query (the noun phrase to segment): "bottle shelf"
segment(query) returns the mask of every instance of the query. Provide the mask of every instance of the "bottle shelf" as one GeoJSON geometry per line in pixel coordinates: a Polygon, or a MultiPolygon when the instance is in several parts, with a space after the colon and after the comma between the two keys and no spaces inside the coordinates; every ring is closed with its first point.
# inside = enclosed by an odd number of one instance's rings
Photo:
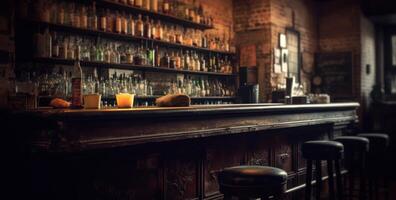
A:
{"type": "Polygon", "coordinates": [[[130,13],[135,13],[145,15],[155,19],[177,24],[182,25],[186,27],[204,30],[211,29],[213,29],[213,26],[210,26],[206,24],[197,23],[190,20],[184,19],[171,15],[159,12],[156,12],[137,7],[112,1],[108,0],[97,0],[96,3],[97,3],[97,7],[110,8],[114,9],[123,10],[130,13]]]}
{"type": "Polygon", "coordinates": [[[35,21],[29,21],[27,22],[33,25],[37,25],[42,28],[48,28],[54,31],[59,31],[73,33],[90,36],[96,37],[100,37],[110,39],[127,41],[140,42],[147,42],[156,46],[172,48],[177,48],[187,50],[191,50],[208,53],[219,54],[233,56],[236,54],[234,52],[230,52],[198,47],[185,45],[176,43],[167,42],[167,41],[148,38],[144,37],[134,36],[126,34],[115,33],[98,30],[95,30],[80,28],[68,25],[63,25],[45,22],[35,21]]]}
{"type": "MultiPolygon", "coordinates": [[[[189,74],[202,75],[215,76],[232,77],[236,77],[236,74],[231,74],[216,72],[193,71],[189,70],[182,70],[169,68],[157,67],[146,65],[123,64],[108,63],[104,62],[88,61],[81,61],[80,63],[82,67],[89,67],[108,68],[125,69],[136,70],[156,72],[171,73],[189,74]]],[[[68,65],[72,65],[74,64],[74,60],[69,59],[53,58],[34,58],[32,62],[50,64],[68,65]]]]}

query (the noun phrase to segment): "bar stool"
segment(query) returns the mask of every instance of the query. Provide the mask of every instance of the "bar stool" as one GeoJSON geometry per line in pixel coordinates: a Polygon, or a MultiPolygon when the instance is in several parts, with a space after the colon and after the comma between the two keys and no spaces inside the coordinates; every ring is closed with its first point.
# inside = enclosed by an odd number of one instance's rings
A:
{"type": "Polygon", "coordinates": [[[348,171],[349,183],[348,187],[349,191],[348,197],[352,200],[354,196],[353,194],[355,189],[354,180],[359,177],[359,181],[360,185],[359,188],[359,199],[362,200],[366,199],[366,158],[367,154],[369,150],[369,141],[367,138],[352,136],[342,136],[337,138],[333,140],[339,142],[344,145],[344,158],[345,167],[348,171]],[[356,173],[358,170],[359,174],[356,173]]]}
{"type": "Polygon", "coordinates": [[[389,185],[387,175],[388,172],[381,163],[384,164],[386,163],[386,159],[389,142],[389,137],[387,134],[377,133],[363,133],[356,136],[367,138],[370,142],[369,147],[369,151],[367,160],[367,164],[369,183],[369,198],[370,200],[374,199],[373,193],[375,193],[375,199],[379,199],[379,179],[382,178],[384,182],[385,195],[385,199],[389,199],[389,195],[388,191],[389,185]]]}
{"type": "Polygon", "coordinates": [[[238,197],[238,199],[261,198],[262,200],[266,200],[272,197],[279,200],[283,199],[286,190],[287,174],[284,170],[276,168],[264,166],[238,166],[234,167],[226,168],[221,171],[218,176],[218,181],[221,193],[224,194],[224,200],[230,199],[233,197],[238,197]]]}
{"type": "Polygon", "coordinates": [[[302,144],[302,152],[303,156],[307,161],[306,181],[305,196],[305,200],[310,200],[311,198],[312,165],[314,160],[316,167],[316,199],[320,199],[321,188],[322,184],[321,163],[322,159],[327,161],[327,165],[329,181],[328,180],[329,188],[329,200],[335,200],[333,169],[333,163],[334,161],[336,175],[337,197],[338,199],[342,199],[342,188],[341,177],[340,164],[339,162],[341,158],[342,160],[344,147],[341,143],[334,141],[329,141],[320,140],[315,141],[308,141],[302,144]]]}

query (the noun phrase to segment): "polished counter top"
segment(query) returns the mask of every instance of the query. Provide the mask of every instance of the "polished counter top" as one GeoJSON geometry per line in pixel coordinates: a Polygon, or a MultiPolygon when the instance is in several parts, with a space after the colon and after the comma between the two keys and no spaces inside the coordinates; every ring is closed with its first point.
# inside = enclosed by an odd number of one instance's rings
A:
{"type": "Polygon", "coordinates": [[[167,117],[184,116],[191,115],[195,116],[210,115],[235,114],[262,113],[262,114],[266,113],[271,114],[282,112],[309,112],[338,110],[356,108],[360,105],[354,102],[348,102],[346,103],[316,104],[300,104],[290,105],[274,103],[246,104],[209,105],[195,105],[187,107],[148,107],[126,108],[119,109],[115,108],[111,109],[51,109],[51,108],[32,110],[28,113],[36,114],[44,117],[48,117],[60,119],[70,119],[77,118],[80,120],[83,118],[89,119],[108,118],[122,118],[126,117],[130,118],[139,117],[159,117],[163,116],[167,117]]]}

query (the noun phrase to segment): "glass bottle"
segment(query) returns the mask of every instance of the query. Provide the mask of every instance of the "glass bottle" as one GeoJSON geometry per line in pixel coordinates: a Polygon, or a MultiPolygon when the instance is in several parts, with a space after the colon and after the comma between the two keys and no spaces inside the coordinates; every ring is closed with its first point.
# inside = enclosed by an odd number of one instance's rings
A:
{"type": "Polygon", "coordinates": [[[121,33],[126,34],[128,34],[128,22],[129,24],[128,20],[127,15],[126,17],[125,12],[123,12],[121,20],[121,33]]]}
{"type": "Polygon", "coordinates": [[[100,13],[100,27],[99,27],[101,31],[106,31],[107,29],[107,18],[103,9],[102,9],[100,13]]]}
{"type": "Polygon", "coordinates": [[[155,39],[157,35],[157,27],[154,23],[154,21],[152,18],[151,23],[151,34],[150,38],[155,39]]]}
{"type": "Polygon", "coordinates": [[[77,5],[76,5],[74,9],[74,15],[72,26],[79,28],[81,27],[80,12],[81,11],[77,5]]]}
{"type": "Polygon", "coordinates": [[[89,28],[93,30],[98,30],[98,18],[96,12],[96,2],[93,2],[89,18],[89,28]]]}
{"type": "Polygon", "coordinates": [[[135,21],[132,15],[129,15],[129,21],[128,34],[131,34],[129,35],[135,36],[135,25],[136,27],[135,21]]]}
{"type": "Polygon", "coordinates": [[[77,109],[82,108],[82,70],[80,65],[79,56],[78,54],[77,54],[73,69],[72,74],[71,83],[72,81],[72,95],[71,108],[77,109]]]}
{"type": "Polygon", "coordinates": [[[135,2],[134,6],[138,7],[142,7],[143,5],[143,0],[135,0],[135,2]]]}
{"type": "Polygon", "coordinates": [[[143,0],[143,9],[150,10],[150,6],[151,0],[143,0]]]}
{"type": "Polygon", "coordinates": [[[115,21],[113,16],[109,9],[107,9],[106,12],[107,24],[106,31],[110,32],[114,32],[114,29],[115,21]]]}
{"type": "Polygon", "coordinates": [[[117,33],[121,33],[122,29],[122,18],[119,13],[120,12],[116,11],[115,18],[115,32],[117,33]]]}
{"type": "Polygon", "coordinates": [[[144,37],[149,38],[151,37],[151,26],[150,21],[148,16],[146,16],[146,19],[144,25],[144,37]]]}
{"type": "Polygon", "coordinates": [[[127,0],[127,4],[131,6],[134,6],[135,4],[135,0],[127,0]]]}
{"type": "Polygon", "coordinates": [[[164,39],[163,38],[163,28],[160,21],[158,19],[156,26],[156,34],[155,39],[160,40],[164,39]]]}
{"type": "Polygon", "coordinates": [[[162,9],[163,13],[168,14],[170,13],[170,2],[168,0],[164,0],[163,4],[163,8],[162,9]]]}
{"type": "Polygon", "coordinates": [[[143,37],[144,33],[144,24],[142,20],[142,16],[139,13],[138,17],[138,20],[136,22],[136,35],[140,37],[143,37]]]}
{"type": "Polygon", "coordinates": [[[151,11],[156,12],[158,12],[158,0],[151,0],[150,5],[151,11]]]}
{"type": "Polygon", "coordinates": [[[63,25],[65,22],[65,5],[64,3],[60,3],[58,7],[57,18],[57,23],[63,25]]]}
{"type": "Polygon", "coordinates": [[[85,6],[81,6],[80,17],[80,27],[86,29],[88,28],[88,18],[86,10],[86,7],[85,6]]]}

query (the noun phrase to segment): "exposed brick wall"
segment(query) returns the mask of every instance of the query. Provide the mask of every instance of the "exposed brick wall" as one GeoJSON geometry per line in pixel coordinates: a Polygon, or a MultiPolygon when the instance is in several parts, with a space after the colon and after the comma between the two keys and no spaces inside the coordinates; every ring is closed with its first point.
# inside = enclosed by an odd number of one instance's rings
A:
{"type": "MultiPolygon", "coordinates": [[[[302,59],[301,82],[306,86],[306,90],[310,91],[310,82],[311,76],[314,66],[314,54],[317,50],[317,24],[318,26],[315,2],[311,0],[297,0],[293,1],[287,0],[271,0],[271,30],[272,46],[273,48],[278,47],[279,33],[285,33],[286,28],[292,28],[300,33],[300,50],[302,54],[302,59]]],[[[272,84],[276,84],[277,81],[281,80],[283,81],[284,76],[273,74],[272,84]]]]}
{"type": "Polygon", "coordinates": [[[298,0],[294,1],[286,0],[250,0],[246,1],[238,0],[234,0],[234,25],[236,33],[236,45],[256,44],[257,48],[257,57],[258,77],[261,91],[260,96],[260,101],[268,101],[271,97],[271,89],[278,83],[284,80],[284,74],[277,74],[273,73],[273,61],[272,57],[274,48],[278,47],[279,33],[285,33],[286,28],[293,28],[300,32],[301,46],[301,50],[304,58],[302,76],[302,80],[309,88],[310,78],[310,73],[313,68],[313,56],[317,46],[317,25],[315,7],[314,1],[310,0],[298,0]]]}

